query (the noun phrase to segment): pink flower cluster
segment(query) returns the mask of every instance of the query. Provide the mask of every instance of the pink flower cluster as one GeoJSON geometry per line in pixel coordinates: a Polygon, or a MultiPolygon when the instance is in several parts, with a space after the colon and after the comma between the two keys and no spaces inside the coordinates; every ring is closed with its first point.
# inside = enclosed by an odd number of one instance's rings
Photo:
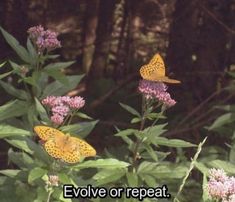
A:
{"type": "Polygon", "coordinates": [[[140,92],[144,94],[147,99],[156,99],[161,102],[168,107],[170,107],[176,104],[176,102],[175,100],[171,98],[170,94],[165,90],[167,90],[167,86],[164,83],[160,82],[155,82],[146,80],[142,80],[139,82],[139,86],[138,88],[140,92]]]}
{"type": "Polygon", "coordinates": [[[62,123],[63,123],[65,117],[69,114],[71,110],[77,110],[81,108],[85,105],[85,100],[80,96],[71,97],[67,96],[49,96],[42,100],[42,104],[51,108],[52,115],[51,117],[51,121],[55,124],[59,125],[62,123]]]}
{"type": "Polygon", "coordinates": [[[235,202],[235,177],[231,177],[227,176],[225,172],[221,169],[216,169],[212,168],[214,169],[210,169],[209,174],[209,179],[207,187],[208,189],[209,194],[212,199],[218,200],[222,200],[222,202],[235,202]]]}
{"type": "Polygon", "coordinates": [[[61,47],[61,43],[60,42],[57,38],[58,34],[55,32],[48,30],[44,30],[44,29],[40,24],[39,26],[35,26],[28,29],[28,31],[29,35],[32,40],[36,45],[39,51],[42,52],[45,50],[51,51],[52,50],[61,47]]]}

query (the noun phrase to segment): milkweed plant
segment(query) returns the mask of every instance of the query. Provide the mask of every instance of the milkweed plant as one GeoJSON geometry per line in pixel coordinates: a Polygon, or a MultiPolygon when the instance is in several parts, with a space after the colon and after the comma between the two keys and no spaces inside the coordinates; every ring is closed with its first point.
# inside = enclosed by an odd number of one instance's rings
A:
{"type": "MultiPolygon", "coordinates": [[[[85,75],[66,75],[64,70],[75,62],[58,62],[60,55],[53,54],[54,50],[63,47],[57,37],[57,33],[39,26],[28,28],[28,37],[25,49],[13,36],[0,27],[1,32],[6,41],[15,52],[19,58],[16,62],[9,60],[1,65],[1,70],[5,69],[9,71],[0,75],[0,86],[8,95],[9,100],[0,107],[0,137],[9,144],[8,157],[9,169],[1,170],[0,183],[0,193],[1,201],[37,202],[48,201],[80,201],[79,199],[65,198],[63,194],[63,185],[68,184],[78,187],[85,187],[89,185],[109,189],[113,187],[154,188],[166,185],[171,196],[162,200],[169,201],[184,201],[184,187],[190,183],[188,179],[193,168],[197,168],[203,175],[202,201],[234,201],[234,177],[229,177],[222,171],[214,169],[210,171],[203,163],[197,160],[205,140],[198,145],[179,139],[171,139],[163,136],[167,126],[165,112],[177,103],[167,91],[167,85],[163,83],[145,80],[140,80],[137,89],[142,99],[140,112],[126,104],[120,103],[120,106],[133,116],[130,122],[134,127],[122,129],[114,126],[117,132],[113,135],[123,141],[123,155],[119,155],[118,148],[116,153],[106,150],[106,152],[98,151],[95,157],[85,158],[81,155],[78,162],[73,164],[65,161],[61,158],[54,158],[53,151],[48,153],[43,142],[34,131],[35,126],[47,126],[80,139],[85,139],[94,128],[98,122],[82,112],[86,98],[78,95],[73,97],[66,95],[69,91],[73,90],[85,75]],[[185,148],[197,148],[195,156],[190,160],[182,156],[185,148]],[[173,152],[183,157],[169,160],[173,152]]],[[[92,197],[84,201],[140,201],[137,197],[130,198],[123,196],[114,199],[109,196],[102,198],[92,197]]],[[[83,147],[75,147],[78,151],[77,155],[82,154],[83,147]]],[[[156,201],[156,199],[147,197],[143,201],[156,201]]],[[[52,139],[56,145],[58,139],[52,139]]],[[[65,147],[66,142],[60,142],[65,147]]],[[[45,134],[50,137],[54,134],[45,134]]],[[[66,148],[57,147],[58,150],[66,148]]]]}

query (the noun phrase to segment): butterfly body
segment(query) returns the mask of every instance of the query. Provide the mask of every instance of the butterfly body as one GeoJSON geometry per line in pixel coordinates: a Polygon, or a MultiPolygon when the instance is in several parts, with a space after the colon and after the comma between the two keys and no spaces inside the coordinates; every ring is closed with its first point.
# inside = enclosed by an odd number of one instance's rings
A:
{"type": "Polygon", "coordinates": [[[155,54],[148,64],[144,65],[140,68],[140,74],[143,79],[153,81],[169,83],[180,83],[180,81],[179,80],[171,79],[165,75],[165,66],[164,62],[162,58],[159,54],[155,54]]]}
{"type": "Polygon", "coordinates": [[[86,142],[76,137],[73,137],[68,134],[65,134],[57,129],[45,126],[36,126],[35,125],[34,130],[39,137],[44,141],[45,141],[44,147],[48,154],[55,158],[58,158],[68,163],[74,163],[79,162],[82,156],[83,157],[95,156],[96,152],[94,148],[86,142]]]}

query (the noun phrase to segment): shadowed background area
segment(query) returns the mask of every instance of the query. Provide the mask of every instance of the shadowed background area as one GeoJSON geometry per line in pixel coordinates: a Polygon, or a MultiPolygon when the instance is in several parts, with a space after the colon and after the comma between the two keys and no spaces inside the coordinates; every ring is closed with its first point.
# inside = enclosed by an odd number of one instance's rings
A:
{"type": "MultiPolygon", "coordinates": [[[[179,137],[197,144],[205,135],[215,135],[204,130],[204,126],[210,125],[219,114],[211,109],[214,104],[224,104],[231,103],[234,99],[234,94],[227,94],[220,90],[229,83],[229,78],[225,72],[234,68],[235,60],[235,47],[234,43],[235,25],[235,2],[231,0],[144,0],[140,1],[134,0],[70,0],[66,1],[58,0],[16,0],[1,0],[0,5],[0,25],[19,40],[22,44],[26,44],[26,32],[29,27],[41,24],[45,27],[58,32],[63,47],[56,51],[63,56],[59,60],[73,60],[77,62],[65,73],[70,74],[85,73],[86,75],[81,84],[68,95],[83,95],[86,99],[86,106],[85,111],[94,118],[100,120],[89,141],[101,152],[107,146],[116,148],[121,143],[113,138],[115,125],[122,128],[128,127],[129,118],[119,106],[119,102],[127,103],[140,110],[140,97],[137,91],[138,82],[140,78],[138,69],[144,64],[158,51],[165,60],[168,76],[182,81],[181,85],[169,85],[169,91],[178,104],[168,111],[169,129],[166,135],[173,137],[179,137]]],[[[16,56],[1,36],[0,39],[0,61],[4,61],[10,58],[14,60],[16,56]]],[[[1,141],[0,166],[6,168],[7,144],[1,141]]],[[[220,144],[220,138],[226,138],[226,134],[209,139],[208,144],[220,144]]],[[[0,101],[2,105],[9,99],[2,90],[0,101]]]]}

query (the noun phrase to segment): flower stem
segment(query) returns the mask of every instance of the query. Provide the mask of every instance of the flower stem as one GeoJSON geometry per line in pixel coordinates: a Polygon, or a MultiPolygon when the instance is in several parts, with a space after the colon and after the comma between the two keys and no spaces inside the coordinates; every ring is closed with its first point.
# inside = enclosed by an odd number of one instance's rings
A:
{"type": "Polygon", "coordinates": [[[68,121],[67,125],[69,125],[71,122],[74,116],[77,111],[76,111],[72,112],[72,113],[68,121]]]}
{"type": "Polygon", "coordinates": [[[48,192],[47,201],[45,202],[50,202],[51,195],[53,192],[53,190],[51,190],[48,192]]]}
{"type": "MultiPolygon", "coordinates": [[[[136,170],[137,165],[138,151],[140,145],[142,141],[142,139],[137,138],[133,152],[133,161],[132,165],[133,171],[136,170]]],[[[146,108],[145,103],[146,105],[145,98],[146,97],[142,96],[142,116],[141,120],[140,127],[139,131],[142,131],[144,129],[145,121],[146,120],[145,117],[146,108]]]]}

